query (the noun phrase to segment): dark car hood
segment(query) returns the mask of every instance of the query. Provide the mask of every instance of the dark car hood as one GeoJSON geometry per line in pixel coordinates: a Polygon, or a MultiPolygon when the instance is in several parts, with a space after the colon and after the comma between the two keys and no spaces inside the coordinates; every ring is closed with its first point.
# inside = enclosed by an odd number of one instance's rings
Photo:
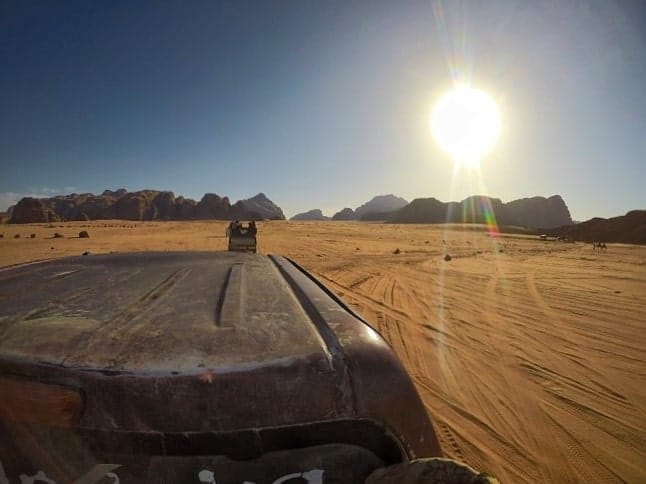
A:
{"type": "Polygon", "coordinates": [[[31,265],[28,269],[3,270],[0,274],[0,352],[3,356],[50,363],[67,367],[156,372],[191,372],[206,368],[233,369],[291,359],[313,353],[326,352],[319,334],[275,263],[267,256],[233,253],[167,253],[94,256],[31,265]]]}
{"type": "Polygon", "coordinates": [[[97,255],[56,260],[0,270],[0,391],[37,383],[71,388],[83,397],[76,429],[100,441],[100,447],[149,448],[151,454],[193,446],[193,440],[214,436],[230,454],[232,447],[226,433],[249,436],[244,449],[281,449],[294,443],[281,433],[283,427],[305,426],[316,428],[310,443],[340,442],[359,443],[365,440],[363,431],[342,422],[366,422],[393,436],[409,457],[441,454],[432,425],[408,375],[385,341],[346,305],[297,264],[283,257],[223,252],[171,252],[97,255]],[[319,425],[332,425],[333,431],[324,430],[319,425]]]}

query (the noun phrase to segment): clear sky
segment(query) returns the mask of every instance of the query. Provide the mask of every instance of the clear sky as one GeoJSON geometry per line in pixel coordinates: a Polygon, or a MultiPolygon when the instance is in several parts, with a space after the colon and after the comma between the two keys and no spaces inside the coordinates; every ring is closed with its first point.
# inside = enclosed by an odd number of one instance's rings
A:
{"type": "Polygon", "coordinates": [[[346,206],[354,208],[377,194],[393,193],[408,199],[432,196],[447,202],[482,192],[506,201],[527,196],[562,194],[575,220],[620,215],[631,209],[646,208],[646,3],[639,1],[576,0],[560,1],[267,1],[57,1],[3,0],[0,4],[0,210],[26,195],[150,188],[163,189],[198,199],[205,191],[229,196],[233,201],[264,192],[289,214],[320,207],[328,215],[346,206]],[[434,143],[427,124],[432,104],[457,79],[488,92],[501,107],[503,129],[496,149],[482,162],[480,175],[462,172],[454,176],[452,162],[434,143]]]}

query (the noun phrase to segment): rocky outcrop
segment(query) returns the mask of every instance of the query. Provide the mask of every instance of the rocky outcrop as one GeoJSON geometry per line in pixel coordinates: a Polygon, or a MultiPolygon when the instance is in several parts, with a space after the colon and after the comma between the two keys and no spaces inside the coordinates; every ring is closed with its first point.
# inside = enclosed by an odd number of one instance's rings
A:
{"type": "Polygon", "coordinates": [[[260,193],[255,196],[241,201],[246,209],[257,214],[260,218],[270,220],[286,220],[283,211],[263,193],[260,193]]]}
{"type": "Polygon", "coordinates": [[[350,208],[345,208],[340,211],[336,213],[332,216],[332,220],[342,221],[355,220],[357,219],[357,215],[356,215],[355,211],[350,208]]]}
{"type": "Polygon", "coordinates": [[[101,196],[113,197],[114,198],[119,198],[126,194],[127,192],[128,191],[124,188],[120,188],[115,191],[110,191],[112,190],[107,189],[102,192],[101,196]]]}
{"type": "Polygon", "coordinates": [[[230,207],[230,203],[228,197],[221,197],[216,194],[208,193],[203,195],[203,196],[196,206],[195,213],[196,218],[201,219],[220,219],[227,218],[230,207]]]}
{"type": "Polygon", "coordinates": [[[382,195],[376,196],[369,201],[358,207],[355,209],[356,218],[359,219],[370,213],[388,213],[393,212],[402,208],[408,204],[407,200],[389,193],[388,195],[382,195]]]}
{"type": "Polygon", "coordinates": [[[38,223],[59,221],[59,218],[56,214],[43,200],[30,197],[22,198],[13,208],[12,213],[11,223],[38,223]]]}
{"type": "Polygon", "coordinates": [[[147,198],[145,193],[139,192],[132,193],[127,193],[116,201],[116,218],[126,220],[131,220],[142,221],[147,211],[147,198]]]}
{"type": "Polygon", "coordinates": [[[606,219],[602,218],[595,218],[573,225],[569,225],[548,231],[549,235],[556,235],[565,237],[571,240],[590,242],[646,244],[646,210],[635,210],[629,212],[625,215],[606,219]]]}
{"type": "Polygon", "coordinates": [[[195,209],[197,205],[196,201],[192,199],[188,199],[180,196],[175,199],[175,219],[182,220],[189,220],[195,218],[195,209]]]}
{"type": "Polygon", "coordinates": [[[372,199],[353,210],[350,208],[345,208],[333,215],[332,219],[340,221],[355,220],[369,221],[386,220],[391,216],[393,212],[407,205],[408,202],[404,199],[391,194],[387,195],[381,195],[373,197],[372,199]]]}
{"type": "Polygon", "coordinates": [[[569,210],[561,196],[555,195],[548,198],[540,197],[525,198],[508,202],[504,208],[505,225],[514,225],[530,227],[550,228],[573,224],[569,210]]]}
{"type": "Polygon", "coordinates": [[[388,220],[397,223],[469,223],[511,225],[535,228],[550,228],[572,224],[572,220],[568,209],[563,200],[560,196],[556,195],[548,198],[538,197],[522,199],[504,203],[500,199],[483,196],[475,196],[469,197],[461,202],[453,202],[445,203],[433,198],[426,198],[416,199],[406,206],[392,214],[388,220]]]}
{"type": "Polygon", "coordinates": [[[154,214],[151,218],[161,220],[173,220],[176,216],[176,209],[174,193],[169,191],[162,191],[153,199],[153,208],[154,214]]]}
{"type": "Polygon", "coordinates": [[[311,220],[318,221],[329,220],[329,217],[324,216],[320,209],[313,209],[306,212],[301,213],[297,214],[290,218],[290,220],[298,221],[302,221],[311,220]]]}
{"type": "Polygon", "coordinates": [[[89,193],[66,195],[40,199],[24,198],[14,207],[10,223],[25,223],[46,222],[62,220],[85,220],[120,219],[141,221],[150,220],[236,219],[243,220],[262,220],[269,215],[273,218],[284,217],[282,210],[264,195],[260,194],[252,198],[252,202],[240,201],[232,205],[228,198],[211,193],[205,194],[199,202],[181,197],[176,197],[171,191],[146,190],[127,192],[124,188],[115,191],[105,190],[100,196],[89,193]],[[263,210],[251,210],[252,205],[263,210]]]}
{"type": "Polygon", "coordinates": [[[264,218],[257,212],[249,210],[246,204],[243,201],[239,201],[230,207],[229,214],[227,218],[234,220],[263,220],[264,218]]]}
{"type": "Polygon", "coordinates": [[[414,200],[393,214],[389,221],[397,223],[439,223],[446,222],[447,208],[446,204],[434,198],[419,198],[414,200]]]}

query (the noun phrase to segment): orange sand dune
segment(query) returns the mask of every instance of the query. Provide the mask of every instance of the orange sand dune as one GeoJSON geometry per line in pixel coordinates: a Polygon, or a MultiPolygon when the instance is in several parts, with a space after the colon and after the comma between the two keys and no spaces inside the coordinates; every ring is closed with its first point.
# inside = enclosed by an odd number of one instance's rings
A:
{"type": "MultiPolygon", "coordinates": [[[[646,482],[646,247],[610,244],[606,252],[594,251],[590,245],[543,241],[521,236],[490,236],[471,227],[315,222],[268,222],[259,224],[259,251],[286,255],[307,268],[371,322],[392,345],[413,378],[435,424],[446,455],[495,474],[504,482],[646,482]],[[446,252],[453,257],[448,263],[442,258],[446,252]]],[[[146,250],[221,250],[226,247],[225,222],[143,222],[103,221],[99,222],[0,227],[0,266],[90,252],[146,250]],[[90,239],[73,238],[83,229],[90,231],[90,239]],[[57,230],[68,238],[50,239],[57,230]]]]}

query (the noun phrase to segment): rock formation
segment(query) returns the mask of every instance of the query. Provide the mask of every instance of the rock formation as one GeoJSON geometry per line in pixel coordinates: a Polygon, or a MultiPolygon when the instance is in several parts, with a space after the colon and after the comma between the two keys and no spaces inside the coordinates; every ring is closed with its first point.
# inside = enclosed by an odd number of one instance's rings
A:
{"type": "Polygon", "coordinates": [[[548,198],[540,197],[525,198],[512,201],[504,205],[505,225],[513,225],[543,228],[550,228],[573,224],[568,208],[560,195],[555,195],[548,198]]]}
{"type": "Polygon", "coordinates": [[[356,220],[357,216],[355,212],[350,208],[345,208],[340,211],[336,213],[332,216],[332,220],[346,221],[349,220],[356,220]]]}
{"type": "Polygon", "coordinates": [[[360,206],[355,209],[356,218],[361,219],[366,215],[370,213],[380,213],[380,214],[393,212],[406,206],[409,203],[404,199],[389,193],[388,195],[380,195],[374,197],[369,201],[360,206]]]}
{"type": "Polygon", "coordinates": [[[195,210],[195,217],[198,219],[217,219],[228,218],[227,216],[231,205],[228,197],[221,197],[216,194],[210,193],[206,193],[197,204],[195,210]]]}
{"type": "Polygon", "coordinates": [[[43,200],[30,197],[27,197],[22,199],[19,203],[14,206],[12,213],[11,223],[37,223],[58,221],[59,217],[57,215],[43,200]]]}
{"type": "Polygon", "coordinates": [[[100,196],[89,193],[66,195],[40,199],[30,198],[23,198],[12,209],[10,223],[33,223],[66,220],[70,221],[82,220],[119,219],[142,221],[149,220],[239,219],[244,220],[284,217],[282,210],[264,195],[260,194],[246,201],[240,201],[232,205],[227,197],[222,197],[212,193],[205,194],[199,202],[181,197],[176,197],[171,191],[145,190],[129,192],[123,188],[115,191],[105,190],[100,196]]]}
{"type": "Polygon", "coordinates": [[[297,214],[290,218],[290,220],[298,221],[313,220],[320,221],[325,220],[329,220],[329,217],[324,216],[320,209],[313,209],[306,212],[301,213],[297,214]]]}
{"type": "Polygon", "coordinates": [[[550,235],[556,235],[565,237],[571,240],[590,242],[646,244],[646,210],[633,210],[622,216],[614,217],[606,219],[597,217],[574,225],[569,225],[548,231],[550,235]]]}
{"type": "Polygon", "coordinates": [[[180,196],[175,199],[175,219],[184,220],[189,220],[194,218],[195,214],[195,208],[197,204],[196,200],[191,199],[187,199],[181,196],[180,196]]]}
{"type": "Polygon", "coordinates": [[[389,218],[393,212],[407,205],[408,202],[404,199],[391,194],[387,195],[381,195],[373,197],[372,199],[353,210],[350,208],[345,208],[333,215],[332,220],[357,220],[368,221],[385,220],[389,218]]]}
{"type": "Polygon", "coordinates": [[[534,228],[553,228],[573,223],[568,209],[563,200],[560,196],[556,195],[548,198],[538,197],[522,199],[504,203],[500,199],[483,196],[471,196],[460,202],[453,202],[445,203],[433,198],[424,198],[416,199],[390,216],[389,221],[399,223],[472,223],[506,225],[513,225],[534,228]]]}
{"type": "Polygon", "coordinates": [[[447,208],[448,205],[434,198],[419,198],[414,200],[404,207],[395,212],[389,221],[400,223],[441,223],[446,222],[447,208]]]}
{"type": "Polygon", "coordinates": [[[286,220],[283,211],[263,193],[260,193],[255,196],[241,201],[244,206],[249,211],[257,213],[260,218],[268,220],[286,220]]]}

